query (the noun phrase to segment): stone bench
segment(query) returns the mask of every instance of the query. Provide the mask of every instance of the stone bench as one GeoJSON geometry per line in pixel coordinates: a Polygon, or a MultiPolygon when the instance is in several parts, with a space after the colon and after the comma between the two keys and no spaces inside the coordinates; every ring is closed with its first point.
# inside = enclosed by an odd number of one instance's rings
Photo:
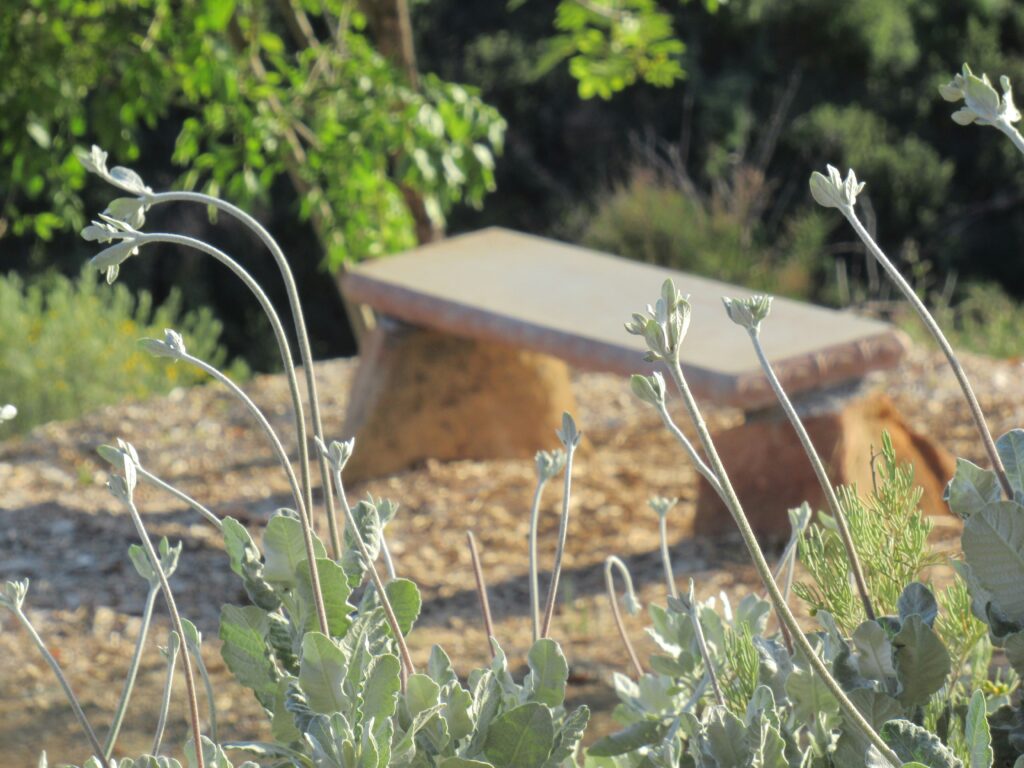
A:
{"type": "MultiPolygon", "coordinates": [[[[750,296],[748,289],[499,228],[491,228],[420,247],[407,253],[360,264],[346,274],[342,287],[346,300],[371,307],[380,321],[364,341],[344,432],[359,437],[351,473],[362,477],[394,473],[428,459],[480,459],[526,457],[551,444],[551,429],[573,405],[567,366],[626,375],[650,370],[642,339],[625,333],[623,323],[657,296],[662,280],[671,276],[693,304],[692,324],[682,349],[682,365],[693,390],[702,402],[740,408],[749,414],[748,423],[718,436],[719,446],[742,499],[763,531],[785,526],[785,509],[804,500],[823,502],[808,464],[793,451],[795,440],[760,369],[746,335],[730,322],[721,306],[721,296],[750,296]],[[786,455],[785,471],[766,471],[765,459],[786,455]],[[751,465],[753,445],[765,446],[760,465],[751,465]]],[[[896,366],[906,350],[904,337],[886,323],[790,300],[777,299],[761,336],[785,389],[798,401],[849,388],[870,372],[896,366]]],[[[834,405],[810,416],[807,427],[831,469],[834,482],[870,482],[868,443],[878,446],[883,426],[893,433],[898,453],[913,462],[926,491],[925,504],[938,506],[945,475],[928,482],[930,474],[951,473],[952,464],[922,436],[913,434],[889,405],[833,396],[834,405]]],[[[715,533],[727,516],[705,487],[699,498],[697,527],[715,533]]]]}

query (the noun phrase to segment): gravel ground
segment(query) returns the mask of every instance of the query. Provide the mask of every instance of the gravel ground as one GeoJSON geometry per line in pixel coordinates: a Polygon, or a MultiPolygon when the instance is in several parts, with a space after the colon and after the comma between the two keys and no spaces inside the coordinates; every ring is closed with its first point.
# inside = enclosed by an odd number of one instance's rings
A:
{"type": "MultiPolygon", "coordinates": [[[[106,470],[93,448],[120,436],[135,444],[146,467],[223,515],[233,515],[254,529],[289,498],[286,483],[244,410],[215,386],[179,391],[155,400],[105,409],[76,421],[50,424],[0,444],[0,580],[30,577],[29,614],[67,672],[101,736],[114,708],[138,628],[146,588],[127,561],[126,549],[134,540],[132,525],[105,490],[106,470]]],[[[654,495],[679,496],[672,527],[673,555],[679,577],[694,577],[699,594],[742,594],[754,587],[754,575],[735,540],[708,541],[691,536],[696,477],[654,414],[634,400],[620,376],[576,375],[577,420],[588,440],[574,471],[573,520],[554,635],[563,642],[572,668],[571,698],[593,704],[598,711],[593,736],[611,727],[607,714],[614,701],[606,680],[625,665],[602,589],[601,563],[609,553],[620,554],[635,571],[643,600],[662,600],[656,521],[645,500],[654,495]]],[[[418,581],[425,609],[410,642],[416,663],[425,663],[432,642],[444,645],[463,674],[486,659],[464,531],[474,529],[480,544],[498,636],[514,663],[520,663],[530,640],[525,542],[533,483],[532,461],[465,461],[424,467],[348,489],[355,498],[369,492],[395,499],[403,506],[388,535],[400,573],[418,581]]],[[[136,496],[151,534],[184,542],[182,562],[172,581],[183,614],[194,620],[209,641],[205,657],[217,684],[220,732],[232,740],[261,736],[261,712],[249,696],[230,681],[215,649],[219,604],[246,600],[227,565],[216,531],[169,496],[141,485],[136,496]]],[[[0,636],[0,749],[10,765],[33,765],[45,746],[52,764],[84,760],[88,751],[49,671],[24,633],[5,615],[0,636]]],[[[898,370],[874,375],[869,384],[888,393],[914,428],[932,435],[955,454],[984,462],[966,408],[942,357],[917,349],[898,370]]],[[[1024,421],[1024,379],[1019,361],[996,361],[974,356],[965,361],[996,435],[1024,421]]],[[[152,646],[166,643],[167,622],[159,618],[144,658],[135,707],[119,742],[122,755],[148,750],[164,675],[162,658],[152,646]]],[[[340,434],[353,362],[338,360],[317,366],[327,435],[340,434]]],[[[282,435],[289,431],[290,407],[283,377],[264,375],[246,387],[282,435]]],[[[556,536],[559,491],[552,487],[545,496],[540,537],[543,562],[549,560],[556,536]]],[[[169,736],[171,745],[181,743],[185,732],[179,679],[169,736]]],[[[706,414],[714,429],[732,425],[742,418],[738,412],[712,409],[706,414]]],[[[948,520],[935,534],[943,547],[956,547],[956,527],[948,520]]],[[[641,617],[631,620],[631,632],[643,646],[641,617]]]]}

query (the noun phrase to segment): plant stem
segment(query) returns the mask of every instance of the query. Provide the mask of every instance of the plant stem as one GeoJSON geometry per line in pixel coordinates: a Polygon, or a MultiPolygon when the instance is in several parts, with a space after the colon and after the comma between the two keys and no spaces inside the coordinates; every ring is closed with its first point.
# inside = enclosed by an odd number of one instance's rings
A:
{"type": "Polygon", "coordinates": [[[175,487],[162,480],[157,476],[147,470],[140,464],[136,464],[137,474],[153,485],[171,494],[188,505],[219,530],[223,527],[222,521],[212,512],[200,503],[175,487]]]}
{"type": "Polygon", "coordinates": [[[685,602],[688,609],[700,653],[702,657],[717,703],[724,707],[726,703],[717,677],[717,673],[706,642],[699,613],[700,606],[695,599],[693,582],[691,578],[688,597],[685,602]]]}
{"type": "Polygon", "coordinates": [[[165,731],[171,702],[175,668],[181,641],[179,636],[176,632],[172,631],[169,636],[167,651],[167,663],[165,684],[151,753],[158,757],[165,731]]]}
{"type": "Polygon", "coordinates": [[[275,453],[287,476],[299,513],[307,559],[309,563],[313,595],[321,631],[329,637],[329,628],[320,584],[309,514],[302,497],[297,480],[286,452],[268,420],[244,391],[228,377],[213,366],[185,352],[180,359],[202,370],[228,388],[246,407],[268,437],[275,453]]]}
{"type": "Polygon", "coordinates": [[[541,638],[548,636],[553,616],[559,583],[568,528],[571,492],[571,472],[576,445],[571,441],[566,446],[566,459],[564,471],[564,482],[562,512],[560,522],[559,536],[548,594],[540,634],[541,638]]]}
{"type": "Polygon", "coordinates": [[[618,603],[614,585],[613,566],[618,568],[626,584],[628,594],[633,592],[630,574],[627,568],[621,559],[615,556],[610,556],[606,558],[604,570],[606,590],[610,603],[615,624],[628,656],[636,674],[637,678],[643,677],[644,671],[631,641],[627,633],[618,603]]]}
{"type": "Polygon", "coordinates": [[[353,513],[345,495],[340,469],[334,469],[334,477],[339,499],[342,503],[348,528],[368,569],[371,578],[385,612],[386,617],[399,649],[400,657],[405,674],[402,678],[402,688],[404,693],[406,676],[415,674],[415,668],[407,645],[382,581],[377,571],[376,566],[364,542],[353,513]]]}
{"type": "Polygon", "coordinates": [[[1011,141],[1017,150],[1024,154],[1024,138],[1016,128],[1010,122],[1003,120],[992,123],[992,125],[1005,134],[1011,141]]]}
{"type": "Polygon", "coordinates": [[[725,494],[717,477],[700,456],[691,442],[674,422],[664,403],[660,403],[656,407],[663,422],[666,427],[682,446],[699,474],[705,479],[720,498],[725,502],[725,494]]]}
{"type": "Polygon", "coordinates": [[[382,532],[380,539],[381,547],[381,555],[385,565],[385,569],[388,576],[389,581],[394,581],[397,577],[395,566],[389,549],[384,536],[382,532]]]}
{"type": "Polygon", "coordinates": [[[823,463],[810,438],[800,418],[783,388],[764,350],[756,326],[747,330],[761,366],[785,414],[797,435],[825,495],[829,507],[837,526],[867,619],[872,621],[876,618],[862,566],[846,521],[846,517],[829,479],[823,463]]]}
{"type": "Polygon", "coordinates": [[[104,745],[104,757],[106,761],[110,760],[132,694],[148,632],[151,623],[155,602],[160,590],[159,583],[155,582],[150,585],[145,602],[141,622],[141,626],[123,689],[117,705],[112,723],[104,745]]]}
{"type": "Polygon", "coordinates": [[[486,586],[475,539],[472,531],[467,531],[466,534],[470,552],[472,565],[481,609],[488,646],[492,660],[496,657],[493,639],[495,635],[486,586]]]}
{"type": "MultiPolygon", "coordinates": [[[[289,343],[279,317],[269,299],[259,285],[246,270],[224,252],[209,244],[195,238],[167,233],[143,234],[138,241],[139,245],[161,242],[193,248],[209,255],[230,269],[245,285],[253,293],[270,322],[280,353],[294,407],[296,431],[303,491],[304,505],[308,516],[312,507],[312,494],[309,468],[308,441],[306,432],[305,419],[298,387],[295,368],[289,343]]],[[[309,516],[309,524],[312,525],[312,520],[309,516]]]]}
{"type": "Polygon", "coordinates": [[[927,329],[941,348],[960,386],[982,440],[983,446],[996,473],[1005,496],[1009,499],[1014,499],[1013,490],[976,396],[964,370],[952,347],[934,318],[909,284],[890,261],[862,224],[851,205],[839,209],[847,219],[862,241],[917,313],[927,329]]]}
{"type": "Polygon", "coordinates": [[[900,765],[901,761],[850,700],[813,649],[790,610],[773,577],[771,571],[718,454],[707,426],[686,381],[677,358],[671,362],[668,367],[695,426],[711,466],[719,479],[728,501],[727,506],[737,526],[759,576],[767,589],[781,623],[787,627],[795,643],[838,702],[842,710],[887,759],[895,765],[900,765]]]}
{"type": "MultiPolygon", "coordinates": [[[[212,205],[240,221],[256,234],[268,249],[278,265],[285,287],[295,327],[306,383],[315,438],[323,439],[323,429],[312,354],[300,300],[292,272],[285,256],[277,242],[257,220],[241,209],[225,201],[204,194],[191,192],[166,192],[153,195],[151,199],[154,205],[166,201],[180,200],[212,205]]],[[[341,545],[338,530],[328,464],[325,457],[319,456],[319,463],[332,550],[335,559],[341,558],[341,545]]]]}
{"type": "Polygon", "coordinates": [[[547,480],[540,476],[536,486],[531,509],[528,549],[529,549],[529,573],[530,603],[533,637],[533,642],[536,643],[540,636],[540,618],[537,549],[537,542],[539,509],[543,490],[547,480]]]}
{"type": "MultiPolygon", "coordinates": [[[[149,558],[154,571],[158,577],[174,630],[178,634],[180,642],[184,643],[186,637],[173,594],[157,553],[146,531],[140,514],[133,501],[128,497],[126,504],[138,535],[149,558]]],[[[182,656],[182,660],[185,677],[190,717],[194,743],[196,747],[197,768],[205,768],[201,747],[201,734],[198,701],[190,655],[186,649],[182,656]]]]}
{"type": "Polygon", "coordinates": [[[672,598],[678,598],[678,591],[675,583],[674,572],[671,561],[667,538],[667,514],[659,514],[659,526],[661,550],[661,555],[664,573],[669,594],[672,598]]]}
{"type": "Polygon", "coordinates": [[[12,609],[18,619],[55,675],[64,692],[79,723],[86,735],[95,756],[104,764],[104,751],[81,706],[59,664],[50,652],[27,616],[19,605],[15,603],[12,609]]]}

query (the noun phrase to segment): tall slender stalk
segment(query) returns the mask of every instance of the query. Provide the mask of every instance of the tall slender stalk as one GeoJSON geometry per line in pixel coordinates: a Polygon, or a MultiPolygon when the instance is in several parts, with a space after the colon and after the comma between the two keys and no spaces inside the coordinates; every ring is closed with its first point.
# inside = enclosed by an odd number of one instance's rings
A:
{"type": "Polygon", "coordinates": [[[467,530],[466,535],[471,557],[471,561],[487,640],[487,644],[493,661],[496,655],[493,639],[495,635],[485,580],[477,548],[475,537],[472,532],[467,530]]]}
{"type": "Polygon", "coordinates": [[[785,392],[764,350],[760,339],[757,325],[749,325],[747,330],[760,364],[783,410],[797,435],[824,493],[846,552],[850,567],[867,619],[872,620],[876,618],[862,566],[847,524],[845,513],[836,495],[823,463],[790,399],[785,392]]]}
{"type": "Polygon", "coordinates": [[[140,463],[136,465],[139,476],[154,486],[172,495],[185,503],[220,531],[224,525],[219,517],[199,502],[147,470],[140,463]]]}
{"type": "Polygon", "coordinates": [[[690,578],[687,598],[684,604],[688,611],[691,620],[699,650],[718,705],[725,706],[725,699],[718,679],[716,670],[707,645],[700,617],[700,607],[695,598],[694,579],[690,578]]]}
{"type": "Polygon", "coordinates": [[[140,628],[126,678],[103,749],[105,760],[109,760],[112,755],[134,687],[143,651],[152,619],[156,599],[160,592],[159,582],[155,582],[150,585],[144,605],[140,628]]]}
{"type": "Polygon", "coordinates": [[[402,679],[402,689],[405,690],[405,681],[408,675],[415,674],[415,666],[393,609],[375,564],[364,541],[344,491],[341,467],[335,465],[334,476],[338,497],[342,504],[349,532],[354,540],[365,563],[384,610],[388,622],[397,643],[404,672],[402,679]]]}
{"type": "Polygon", "coordinates": [[[886,758],[896,765],[901,764],[898,756],[886,743],[850,700],[811,646],[781,593],[715,447],[709,430],[684,376],[677,357],[667,363],[672,377],[683,398],[684,402],[697,431],[710,465],[719,479],[728,501],[728,508],[737,526],[758,574],[768,591],[770,599],[781,621],[789,631],[795,644],[807,659],[809,663],[838,702],[845,714],[864,734],[886,758]]]}
{"type": "Polygon", "coordinates": [[[615,556],[609,556],[605,561],[604,571],[606,590],[613,616],[614,622],[636,675],[639,679],[645,674],[634,647],[627,633],[618,603],[614,585],[614,579],[613,568],[617,568],[622,576],[626,590],[626,595],[631,607],[637,602],[630,573],[623,561],[615,556]]]}
{"type": "Polygon", "coordinates": [[[993,469],[996,473],[1005,496],[1013,500],[1013,490],[982,410],[964,369],[951,345],[938,324],[914,290],[891,262],[860,221],[852,205],[842,205],[838,207],[859,237],[915,311],[944,354],[959,384],[993,469]]]}
{"type": "Polygon", "coordinates": [[[168,243],[195,249],[212,257],[230,269],[246,286],[255,297],[270,322],[280,353],[294,407],[296,432],[303,492],[309,525],[311,525],[312,496],[309,461],[309,450],[304,413],[298,386],[295,366],[287,336],[277,312],[261,287],[243,267],[221,250],[196,238],[168,233],[142,234],[136,241],[140,247],[149,243],[168,243]]]}
{"type": "Polygon", "coordinates": [[[74,693],[58,662],[46,646],[19,603],[13,603],[10,607],[14,614],[30,637],[58,680],[69,702],[75,716],[90,743],[94,755],[100,760],[101,764],[105,763],[105,752],[86,716],[78,698],[74,693]]]}
{"type": "Polygon", "coordinates": [[[534,644],[540,638],[540,625],[541,621],[539,601],[537,541],[538,534],[539,512],[543,490],[549,480],[564,467],[565,455],[563,451],[541,452],[536,455],[535,461],[537,474],[537,481],[531,506],[528,545],[528,558],[530,601],[533,640],[534,644]]]}
{"type": "Polygon", "coordinates": [[[181,644],[181,640],[177,632],[173,631],[169,634],[168,645],[166,651],[167,661],[165,677],[165,681],[151,753],[155,756],[159,756],[168,718],[173,690],[174,675],[178,654],[181,644]]]}
{"type": "Polygon", "coordinates": [[[228,388],[246,407],[268,437],[275,453],[287,476],[299,513],[307,559],[309,564],[313,596],[321,631],[329,636],[329,628],[321,588],[308,510],[305,506],[304,499],[285,449],[267,419],[247,394],[228,377],[214,367],[201,360],[183,351],[178,353],[178,358],[202,370],[228,388]]]}
{"type": "MultiPolygon", "coordinates": [[[[174,629],[183,643],[186,636],[173,594],[158,555],[146,531],[140,514],[131,497],[131,489],[124,499],[137,533],[154,569],[159,581],[174,629]]],[[[186,647],[182,657],[193,738],[196,749],[197,768],[204,768],[204,761],[201,752],[201,733],[198,700],[190,655],[186,647]]]]}
{"type": "MultiPolygon", "coordinates": [[[[314,433],[317,439],[324,440],[319,400],[315,379],[314,364],[304,317],[294,278],[286,257],[277,242],[257,220],[243,210],[225,201],[201,193],[182,191],[172,191],[152,194],[147,201],[152,205],[175,201],[193,202],[214,207],[237,219],[254,232],[268,249],[278,266],[283,280],[295,327],[307,390],[314,433]]],[[[336,560],[341,557],[341,545],[338,530],[329,470],[326,459],[321,455],[319,461],[332,552],[336,560]]]]}
{"type": "Polygon", "coordinates": [[[547,637],[550,629],[557,595],[568,528],[571,493],[571,477],[574,454],[579,442],[580,436],[570,415],[566,412],[563,416],[563,429],[559,432],[566,454],[562,511],[560,521],[559,536],[545,608],[543,621],[541,626],[540,637],[547,637]]]}
{"type": "Polygon", "coordinates": [[[664,575],[669,596],[673,598],[679,598],[668,544],[667,521],[668,514],[678,500],[658,497],[649,500],[649,506],[657,513],[659,520],[659,532],[661,556],[664,575]]]}

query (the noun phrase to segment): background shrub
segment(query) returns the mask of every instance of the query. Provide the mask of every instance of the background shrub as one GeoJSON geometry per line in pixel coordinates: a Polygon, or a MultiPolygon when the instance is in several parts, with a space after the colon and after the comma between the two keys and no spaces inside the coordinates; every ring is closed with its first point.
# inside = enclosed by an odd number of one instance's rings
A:
{"type": "MultiPolygon", "coordinates": [[[[0,278],[0,389],[4,401],[18,405],[19,417],[6,428],[23,430],[45,421],[70,418],[101,405],[131,399],[140,399],[203,380],[204,376],[190,367],[158,359],[142,351],[136,342],[143,337],[161,337],[165,326],[180,330],[188,341],[190,353],[221,367],[227,356],[218,343],[222,326],[206,308],[182,314],[179,294],[173,291],[167,300],[155,308],[148,292],[135,294],[122,285],[100,286],[97,272],[87,268],[75,280],[52,274],[28,284],[13,272],[0,278]]],[[[243,377],[248,371],[238,360],[229,368],[234,376],[243,377]]]]}
{"type": "Polygon", "coordinates": [[[636,171],[628,183],[609,191],[592,212],[578,215],[586,218],[578,238],[589,247],[650,263],[745,285],[753,289],[800,298],[812,298],[818,294],[818,271],[829,230],[819,213],[810,210],[793,216],[785,223],[783,236],[775,244],[767,234],[757,215],[766,203],[768,188],[761,174],[751,168],[739,168],[727,184],[718,185],[709,196],[703,196],[690,185],[663,178],[651,171],[636,171]]]}

